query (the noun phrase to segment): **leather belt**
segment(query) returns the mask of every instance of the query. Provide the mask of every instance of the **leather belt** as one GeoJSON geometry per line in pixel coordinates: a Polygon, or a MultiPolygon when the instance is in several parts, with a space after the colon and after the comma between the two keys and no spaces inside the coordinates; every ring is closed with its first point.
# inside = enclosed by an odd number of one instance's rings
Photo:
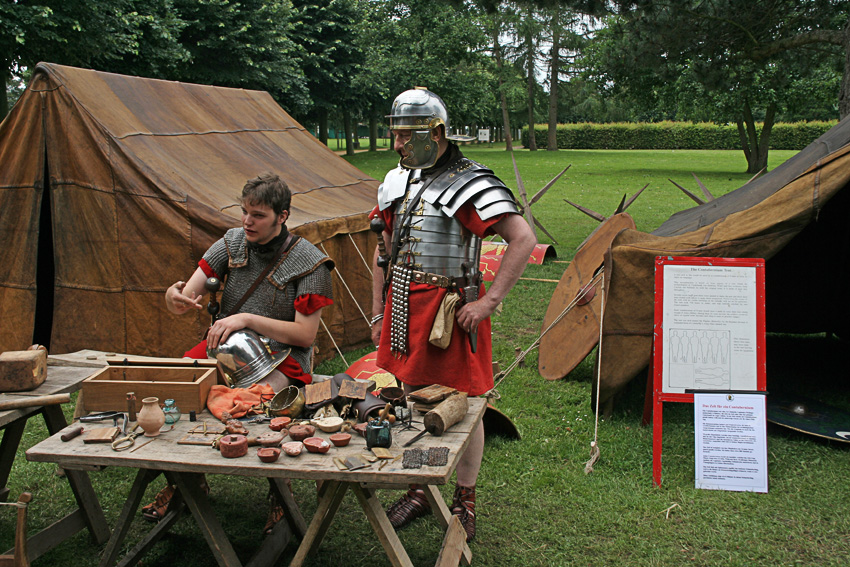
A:
{"type": "Polygon", "coordinates": [[[434,274],[415,270],[411,270],[411,282],[421,283],[425,283],[442,288],[455,289],[464,287],[466,278],[457,278],[449,276],[434,274]]]}

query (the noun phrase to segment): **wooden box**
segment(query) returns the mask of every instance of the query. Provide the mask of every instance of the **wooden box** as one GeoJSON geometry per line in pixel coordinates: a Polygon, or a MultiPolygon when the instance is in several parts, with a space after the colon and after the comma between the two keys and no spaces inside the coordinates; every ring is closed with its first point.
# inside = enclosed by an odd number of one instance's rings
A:
{"type": "Polygon", "coordinates": [[[215,366],[206,365],[194,366],[109,365],[82,382],[82,404],[85,412],[106,411],[127,411],[127,393],[134,392],[136,399],[136,412],[141,409],[143,399],[147,397],[157,397],[162,405],[165,399],[173,399],[182,413],[193,411],[200,412],[206,408],[206,401],[211,388],[217,382],[217,370],[215,366]]]}

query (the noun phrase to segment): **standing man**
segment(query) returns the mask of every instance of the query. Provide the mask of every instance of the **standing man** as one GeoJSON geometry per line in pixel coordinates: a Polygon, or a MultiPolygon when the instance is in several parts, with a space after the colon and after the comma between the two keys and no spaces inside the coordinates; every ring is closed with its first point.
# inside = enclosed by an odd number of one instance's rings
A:
{"type": "MultiPolygon", "coordinates": [[[[387,174],[378,192],[378,204],[372,214],[374,226],[382,230],[383,249],[379,244],[374,263],[372,338],[378,349],[377,365],[397,376],[407,392],[438,383],[478,397],[493,387],[490,316],[519,278],[536,243],[533,232],[519,213],[511,191],[489,169],[464,157],[458,147],[447,138],[449,124],[447,110],[439,96],[423,88],[402,92],[393,103],[390,124],[400,158],[399,166],[387,174]],[[509,245],[495,279],[485,295],[478,268],[481,238],[498,233],[509,245]],[[435,321],[447,321],[444,333],[435,321]]],[[[459,517],[470,542],[475,536],[475,488],[483,454],[484,430],[480,424],[459,463],[451,512],[459,517]]],[[[393,526],[398,530],[431,510],[423,490],[413,484],[405,495],[386,511],[393,526]]]]}

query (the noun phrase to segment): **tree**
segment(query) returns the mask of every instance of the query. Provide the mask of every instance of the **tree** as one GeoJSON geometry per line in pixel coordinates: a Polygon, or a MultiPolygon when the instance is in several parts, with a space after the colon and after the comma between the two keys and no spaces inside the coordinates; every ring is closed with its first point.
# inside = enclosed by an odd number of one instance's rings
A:
{"type": "MultiPolygon", "coordinates": [[[[794,0],[767,0],[757,3],[741,0],[668,0],[661,2],[623,2],[630,8],[610,20],[608,29],[603,32],[605,75],[634,98],[649,101],[670,97],[670,89],[684,73],[696,79],[714,103],[716,121],[732,120],[737,122],[749,172],[754,173],[764,168],[767,162],[767,148],[774,119],[793,77],[808,76],[812,81],[817,79],[810,74],[821,60],[838,57],[849,32],[847,14],[836,0],[813,0],[801,3],[794,0]],[[760,133],[755,122],[760,114],[764,121],[760,133]]],[[[842,94],[850,76],[850,58],[842,82],[842,94]]]]}
{"type": "Polygon", "coordinates": [[[181,27],[180,19],[171,15],[170,0],[101,0],[94,2],[83,0],[42,0],[37,4],[22,2],[0,2],[0,69],[5,83],[0,96],[0,111],[4,116],[8,109],[7,90],[11,84],[24,80],[31,69],[40,61],[110,70],[111,65],[121,68],[124,56],[146,53],[146,38],[152,38],[154,29],[158,46],[155,50],[161,65],[166,61],[186,56],[178,47],[175,34],[181,27]]]}
{"type": "Polygon", "coordinates": [[[208,0],[199,3],[195,0],[172,0],[175,8],[186,25],[179,34],[179,42],[190,52],[190,57],[176,66],[169,79],[248,89],[266,90],[286,109],[291,111],[309,108],[310,99],[303,70],[299,65],[300,49],[291,37],[291,10],[289,2],[281,0],[208,0]]]}

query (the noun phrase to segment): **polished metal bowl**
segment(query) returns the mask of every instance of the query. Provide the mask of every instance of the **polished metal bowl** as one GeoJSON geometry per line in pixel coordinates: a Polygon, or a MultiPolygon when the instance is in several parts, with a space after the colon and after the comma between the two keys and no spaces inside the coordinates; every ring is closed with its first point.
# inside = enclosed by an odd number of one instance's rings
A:
{"type": "Polygon", "coordinates": [[[207,353],[209,357],[217,360],[221,367],[228,385],[232,387],[246,388],[260,381],[273,371],[290,353],[290,349],[286,349],[273,355],[269,351],[259,334],[249,329],[241,329],[230,334],[225,342],[213,349],[208,348],[207,353]]]}
{"type": "Polygon", "coordinates": [[[271,417],[288,417],[295,419],[301,414],[306,402],[305,395],[301,389],[293,385],[283,389],[274,396],[269,404],[268,413],[271,417]]]}

